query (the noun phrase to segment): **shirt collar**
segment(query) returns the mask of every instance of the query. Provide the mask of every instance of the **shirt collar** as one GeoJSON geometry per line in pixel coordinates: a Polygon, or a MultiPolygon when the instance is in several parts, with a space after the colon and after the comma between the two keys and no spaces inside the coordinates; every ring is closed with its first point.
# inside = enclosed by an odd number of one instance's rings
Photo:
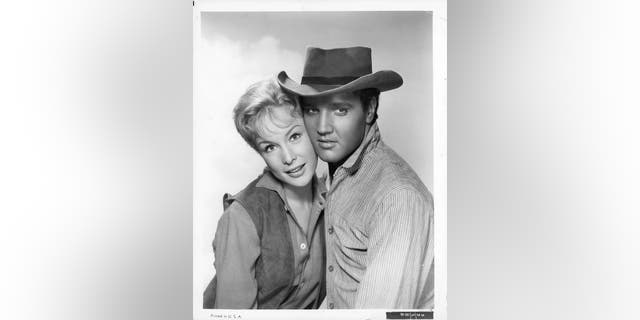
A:
{"type": "Polygon", "coordinates": [[[361,144],[349,157],[343,164],[341,167],[344,168],[347,173],[352,174],[356,172],[360,168],[363,159],[366,154],[377,146],[379,141],[381,141],[380,132],[377,123],[374,123],[370,128],[366,135],[361,144]]]}

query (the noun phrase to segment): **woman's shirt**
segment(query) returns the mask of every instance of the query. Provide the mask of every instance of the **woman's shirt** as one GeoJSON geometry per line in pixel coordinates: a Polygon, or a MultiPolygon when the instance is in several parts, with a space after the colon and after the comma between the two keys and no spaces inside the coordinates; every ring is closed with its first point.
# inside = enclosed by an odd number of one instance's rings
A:
{"type": "MultiPolygon", "coordinates": [[[[225,309],[241,309],[258,308],[257,298],[258,286],[255,274],[255,266],[260,254],[260,239],[254,224],[246,209],[238,201],[234,201],[225,211],[218,223],[214,241],[215,263],[217,282],[215,307],[225,309]]],[[[295,276],[288,295],[279,307],[285,309],[318,308],[325,294],[324,274],[325,258],[325,246],[323,208],[326,189],[323,183],[319,183],[318,179],[313,178],[313,201],[306,235],[286,201],[282,184],[272,174],[266,171],[256,185],[276,192],[285,205],[287,221],[290,231],[293,250],[295,276]]]]}

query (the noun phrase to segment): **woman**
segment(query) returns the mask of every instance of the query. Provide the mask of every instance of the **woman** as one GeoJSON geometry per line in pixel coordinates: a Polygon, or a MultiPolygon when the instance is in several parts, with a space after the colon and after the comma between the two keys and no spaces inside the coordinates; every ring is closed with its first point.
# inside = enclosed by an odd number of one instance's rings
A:
{"type": "Polygon", "coordinates": [[[204,292],[204,308],[240,309],[249,308],[271,309],[280,308],[317,308],[325,296],[324,277],[324,222],[322,210],[324,187],[315,176],[317,157],[305,129],[300,109],[295,99],[284,93],[274,79],[259,82],[249,87],[234,108],[234,118],[237,130],[244,139],[263,159],[267,166],[263,173],[235,196],[225,195],[223,202],[225,210],[219,221],[214,241],[216,275],[204,292]]]}

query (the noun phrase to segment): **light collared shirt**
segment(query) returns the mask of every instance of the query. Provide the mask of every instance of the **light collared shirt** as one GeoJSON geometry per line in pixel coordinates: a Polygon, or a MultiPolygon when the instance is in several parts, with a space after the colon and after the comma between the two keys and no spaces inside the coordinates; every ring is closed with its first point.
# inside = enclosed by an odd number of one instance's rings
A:
{"type": "MultiPolygon", "coordinates": [[[[216,308],[233,309],[242,309],[257,308],[257,295],[258,289],[255,274],[255,264],[260,255],[260,240],[254,224],[247,211],[238,201],[234,201],[225,211],[219,221],[214,241],[216,274],[218,278],[216,293],[216,308]]],[[[324,184],[314,177],[313,182],[314,197],[308,229],[306,234],[287,203],[282,183],[266,170],[264,174],[255,186],[274,190],[280,197],[284,201],[291,237],[295,267],[295,275],[290,295],[282,303],[281,308],[286,309],[311,308],[318,306],[324,297],[324,277],[325,259],[323,207],[326,190],[324,184]]]]}
{"type": "Polygon", "coordinates": [[[432,195],[416,174],[402,158],[382,142],[377,124],[373,124],[359,147],[334,173],[327,196],[325,211],[327,250],[327,308],[343,308],[432,309],[434,302],[434,220],[432,195]]]}

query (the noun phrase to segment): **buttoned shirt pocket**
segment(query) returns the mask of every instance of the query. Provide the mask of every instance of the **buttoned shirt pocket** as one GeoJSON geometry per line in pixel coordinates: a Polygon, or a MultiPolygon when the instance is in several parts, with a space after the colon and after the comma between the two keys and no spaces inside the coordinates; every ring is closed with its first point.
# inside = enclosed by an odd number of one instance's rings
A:
{"type": "Polygon", "coordinates": [[[333,236],[333,249],[341,252],[340,258],[336,262],[349,276],[355,279],[360,279],[366,268],[366,264],[368,248],[368,237],[361,228],[361,225],[352,223],[336,216],[333,227],[334,231],[333,236]]]}

